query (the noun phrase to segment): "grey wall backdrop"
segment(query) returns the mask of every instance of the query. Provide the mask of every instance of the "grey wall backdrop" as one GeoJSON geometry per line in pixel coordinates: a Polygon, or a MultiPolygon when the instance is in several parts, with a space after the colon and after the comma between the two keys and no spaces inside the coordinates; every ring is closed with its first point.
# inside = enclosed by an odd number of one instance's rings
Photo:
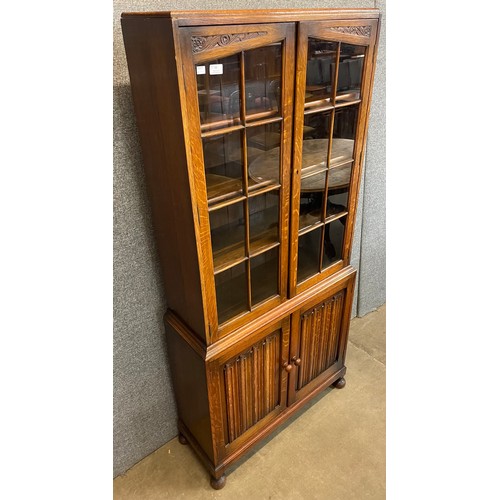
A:
{"type": "MultiPolygon", "coordinates": [[[[248,1],[234,0],[229,4],[223,0],[201,1],[115,0],[114,7],[114,476],[122,473],[176,435],[176,410],[169,371],[162,319],[167,306],[163,292],[158,259],[154,241],[142,167],[142,161],[133,108],[127,67],[120,24],[120,13],[127,11],[147,11],[205,9],[248,9],[248,1]]],[[[359,271],[353,314],[361,316],[385,303],[385,1],[373,0],[316,1],[312,0],[278,1],[267,0],[252,3],[252,8],[310,8],[375,7],[381,9],[383,16],[382,36],[380,42],[364,172],[357,218],[352,263],[359,271]]]]}

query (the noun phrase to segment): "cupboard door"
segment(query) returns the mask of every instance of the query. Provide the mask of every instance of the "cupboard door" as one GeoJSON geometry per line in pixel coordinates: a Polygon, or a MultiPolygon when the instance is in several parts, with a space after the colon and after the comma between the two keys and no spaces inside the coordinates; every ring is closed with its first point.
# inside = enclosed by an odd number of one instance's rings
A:
{"type": "Polygon", "coordinates": [[[329,290],[306,304],[298,311],[292,314],[291,329],[292,333],[290,357],[293,368],[289,383],[289,405],[301,399],[343,368],[351,313],[355,271],[347,279],[336,285],[335,289],[329,290]]]}
{"type": "Polygon", "coordinates": [[[289,336],[289,318],[255,333],[248,339],[227,350],[222,356],[210,363],[209,368],[213,387],[217,388],[214,395],[216,419],[218,423],[215,437],[219,458],[228,455],[250,439],[272,421],[285,409],[288,374],[292,367],[288,364],[289,336]]]}
{"type": "Polygon", "coordinates": [[[210,324],[218,327],[214,340],[233,330],[256,315],[274,307],[286,298],[288,274],[288,226],[294,70],[295,25],[291,23],[217,26],[180,28],[183,51],[183,65],[190,119],[190,138],[193,164],[197,181],[196,187],[201,246],[206,259],[205,291],[212,298],[208,301],[210,324]]]}
{"type": "Polygon", "coordinates": [[[292,297],[349,264],[350,251],[371,88],[377,31],[377,20],[299,22],[297,61],[297,80],[294,129],[295,139],[292,197],[290,280],[292,297]]]}

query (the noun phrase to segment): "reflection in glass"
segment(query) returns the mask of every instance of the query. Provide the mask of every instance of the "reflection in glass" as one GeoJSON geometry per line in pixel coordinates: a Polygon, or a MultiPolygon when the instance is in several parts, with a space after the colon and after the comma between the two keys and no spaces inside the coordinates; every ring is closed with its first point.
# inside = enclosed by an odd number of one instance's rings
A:
{"type": "Polygon", "coordinates": [[[244,52],[245,68],[246,114],[248,115],[262,113],[266,113],[266,116],[280,113],[281,101],[281,82],[282,60],[282,44],[279,42],[274,44],[246,51],[244,52]]]}
{"type": "Polygon", "coordinates": [[[297,281],[301,282],[319,272],[320,248],[322,227],[311,231],[299,237],[298,242],[298,258],[297,281]]]}
{"type": "Polygon", "coordinates": [[[245,223],[243,207],[243,203],[240,202],[209,212],[213,255],[215,272],[245,257],[245,223]]]}
{"type": "Polygon", "coordinates": [[[250,259],[251,271],[251,282],[252,306],[261,302],[268,298],[278,294],[278,280],[279,256],[278,247],[270,250],[250,259]]]}
{"type": "Polygon", "coordinates": [[[212,137],[207,137],[203,139],[203,149],[206,177],[207,193],[209,204],[222,201],[229,198],[242,194],[243,157],[242,144],[242,133],[239,131],[231,133],[212,137]]]}
{"type": "Polygon", "coordinates": [[[220,324],[241,313],[248,310],[247,287],[246,266],[244,262],[215,275],[215,283],[217,304],[218,320],[220,324]]]}
{"type": "Polygon", "coordinates": [[[273,123],[254,127],[250,127],[246,128],[248,153],[249,190],[260,189],[268,185],[280,183],[280,165],[281,123],[273,123]]]}
{"type": "Polygon", "coordinates": [[[302,173],[319,170],[326,169],[328,146],[328,142],[330,134],[330,125],[332,113],[331,111],[304,115],[304,130],[302,150],[302,173]]]}
{"type": "Polygon", "coordinates": [[[237,54],[211,61],[196,66],[198,95],[201,125],[208,125],[202,128],[206,129],[217,128],[239,124],[240,120],[240,55],[237,54]]]}
{"type": "Polygon", "coordinates": [[[326,224],[325,229],[324,246],[322,268],[323,269],[342,259],[342,251],[344,235],[344,231],[347,217],[345,216],[330,223],[326,224]]]}
{"type": "Polygon", "coordinates": [[[345,43],[341,43],[340,52],[340,57],[337,88],[336,103],[346,101],[356,100],[360,98],[360,91],[364,61],[365,49],[363,46],[358,46],[345,43]]]}
{"type": "Polygon", "coordinates": [[[335,80],[335,73],[338,42],[334,42],[309,38],[308,45],[308,55],[306,81],[305,102],[324,100],[331,101],[332,93],[332,86],[335,80]]]}
{"type": "Polygon", "coordinates": [[[301,180],[300,204],[299,225],[299,230],[321,221],[324,199],[326,176],[326,172],[321,173],[306,177],[301,180]]]}
{"type": "Polygon", "coordinates": [[[335,110],[333,139],[332,146],[331,166],[335,164],[341,163],[353,158],[354,150],[354,142],[356,131],[358,112],[358,105],[353,106],[343,107],[335,110]]]}
{"type": "Polygon", "coordinates": [[[252,197],[248,199],[250,222],[250,253],[251,255],[261,251],[268,246],[279,242],[279,190],[275,190],[262,195],[252,197]]]}
{"type": "MultiPolygon", "coordinates": [[[[328,197],[326,214],[326,218],[331,217],[348,210],[348,192],[349,188],[347,187],[336,189],[329,189],[328,193],[328,197]]],[[[351,165],[348,165],[349,170],[351,165]]]]}

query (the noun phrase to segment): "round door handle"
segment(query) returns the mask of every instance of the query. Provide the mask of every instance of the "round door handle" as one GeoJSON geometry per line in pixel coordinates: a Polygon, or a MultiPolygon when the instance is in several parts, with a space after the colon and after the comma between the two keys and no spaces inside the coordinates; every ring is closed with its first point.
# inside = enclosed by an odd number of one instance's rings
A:
{"type": "Polygon", "coordinates": [[[296,357],[295,355],[292,359],[293,363],[297,366],[300,366],[301,362],[301,359],[296,357]]]}
{"type": "Polygon", "coordinates": [[[284,370],[288,373],[291,372],[292,368],[293,368],[291,364],[289,364],[286,360],[283,365],[284,370]]]}

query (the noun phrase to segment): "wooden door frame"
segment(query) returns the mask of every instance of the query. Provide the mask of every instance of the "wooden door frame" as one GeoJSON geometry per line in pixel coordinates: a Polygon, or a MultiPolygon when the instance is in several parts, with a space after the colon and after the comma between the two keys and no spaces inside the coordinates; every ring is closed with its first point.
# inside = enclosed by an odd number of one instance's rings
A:
{"type": "Polygon", "coordinates": [[[290,297],[293,297],[349,265],[352,248],[352,241],[366,141],[366,136],[376,57],[376,49],[380,26],[378,19],[358,19],[355,20],[307,21],[298,23],[296,72],[296,81],[294,135],[294,150],[292,174],[292,188],[290,230],[290,297]],[[344,232],[342,259],[332,266],[300,283],[297,283],[298,257],[298,240],[300,205],[300,184],[302,157],[302,147],[308,40],[309,36],[335,42],[343,42],[367,47],[361,87],[362,100],[359,106],[351,180],[348,197],[348,212],[344,232]]]}
{"type": "Polygon", "coordinates": [[[290,317],[288,316],[279,321],[269,324],[253,333],[240,342],[223,351],[220,356],[207,362],[206,368],[208,385],[210,388],[210,411],[212,423],[212,432],[216,464],[234,453],[277,418],[287,407],[288,374],[284,368],[284,364],[289,362],[290,322],[290,317]],[[275,368],[276,374],[280,376],[280,392],[279,405],[255,424],[229,443],[225,384],[224,377],[224,365],[234,359],[271,334],[280,330],[280,366],[275,368]]]}
{"type": "Polygon", "coordinates": [[[318,305],[327,300],[342,290],[345,290],[345,294],[339,332],[339,351],[337,361],[299,390],[296,389],[297,385],[298,367],[295,365],[290,374],[288,386],[288,406],[293,405],[304,398],[337,372],[344,367],[345,358],[351,315],[355,284],[356,271],[354,271],[343,279],[338,281],[332,286],[322,291],[303,304],[300,308],[293,312],[291,316],[290,337],[290,359],[301,357],[300,348],[300,330],[301,318],[303,314],[318,305]]]}
{"type": "Polygon", "coordinates": [[[293,105],[295,61],[295,23],[275,23],[271,24],[257,24],[185,27],[178,29],[178,41],[181,53],[184,104],[187,110],[190,145],[190,164],[193,180],[192,189],[198,240],[199,262],[208,334],[207,344],[211,344],[260,315],[272,309],[287,299],[288,285],[290,170],[292,147],[293,105]],[[195,64],[223,57],[251,49],[278,42],[283,41],[281,103],[282,107],[281,178],[279,272],[279,295],[269,299],[248,311],[239,315],[220,326],[218,321],[209,216],[199,112],[196,83],[195,64]],[[210,39],[206,49],[193,51],[192,37],[210,39]],[[258,33],[258,35],[245,38],[244,35],[258,33]],[[229,43],[223,43],[227,38],[222,35],[229,35],[229,43]]]}

